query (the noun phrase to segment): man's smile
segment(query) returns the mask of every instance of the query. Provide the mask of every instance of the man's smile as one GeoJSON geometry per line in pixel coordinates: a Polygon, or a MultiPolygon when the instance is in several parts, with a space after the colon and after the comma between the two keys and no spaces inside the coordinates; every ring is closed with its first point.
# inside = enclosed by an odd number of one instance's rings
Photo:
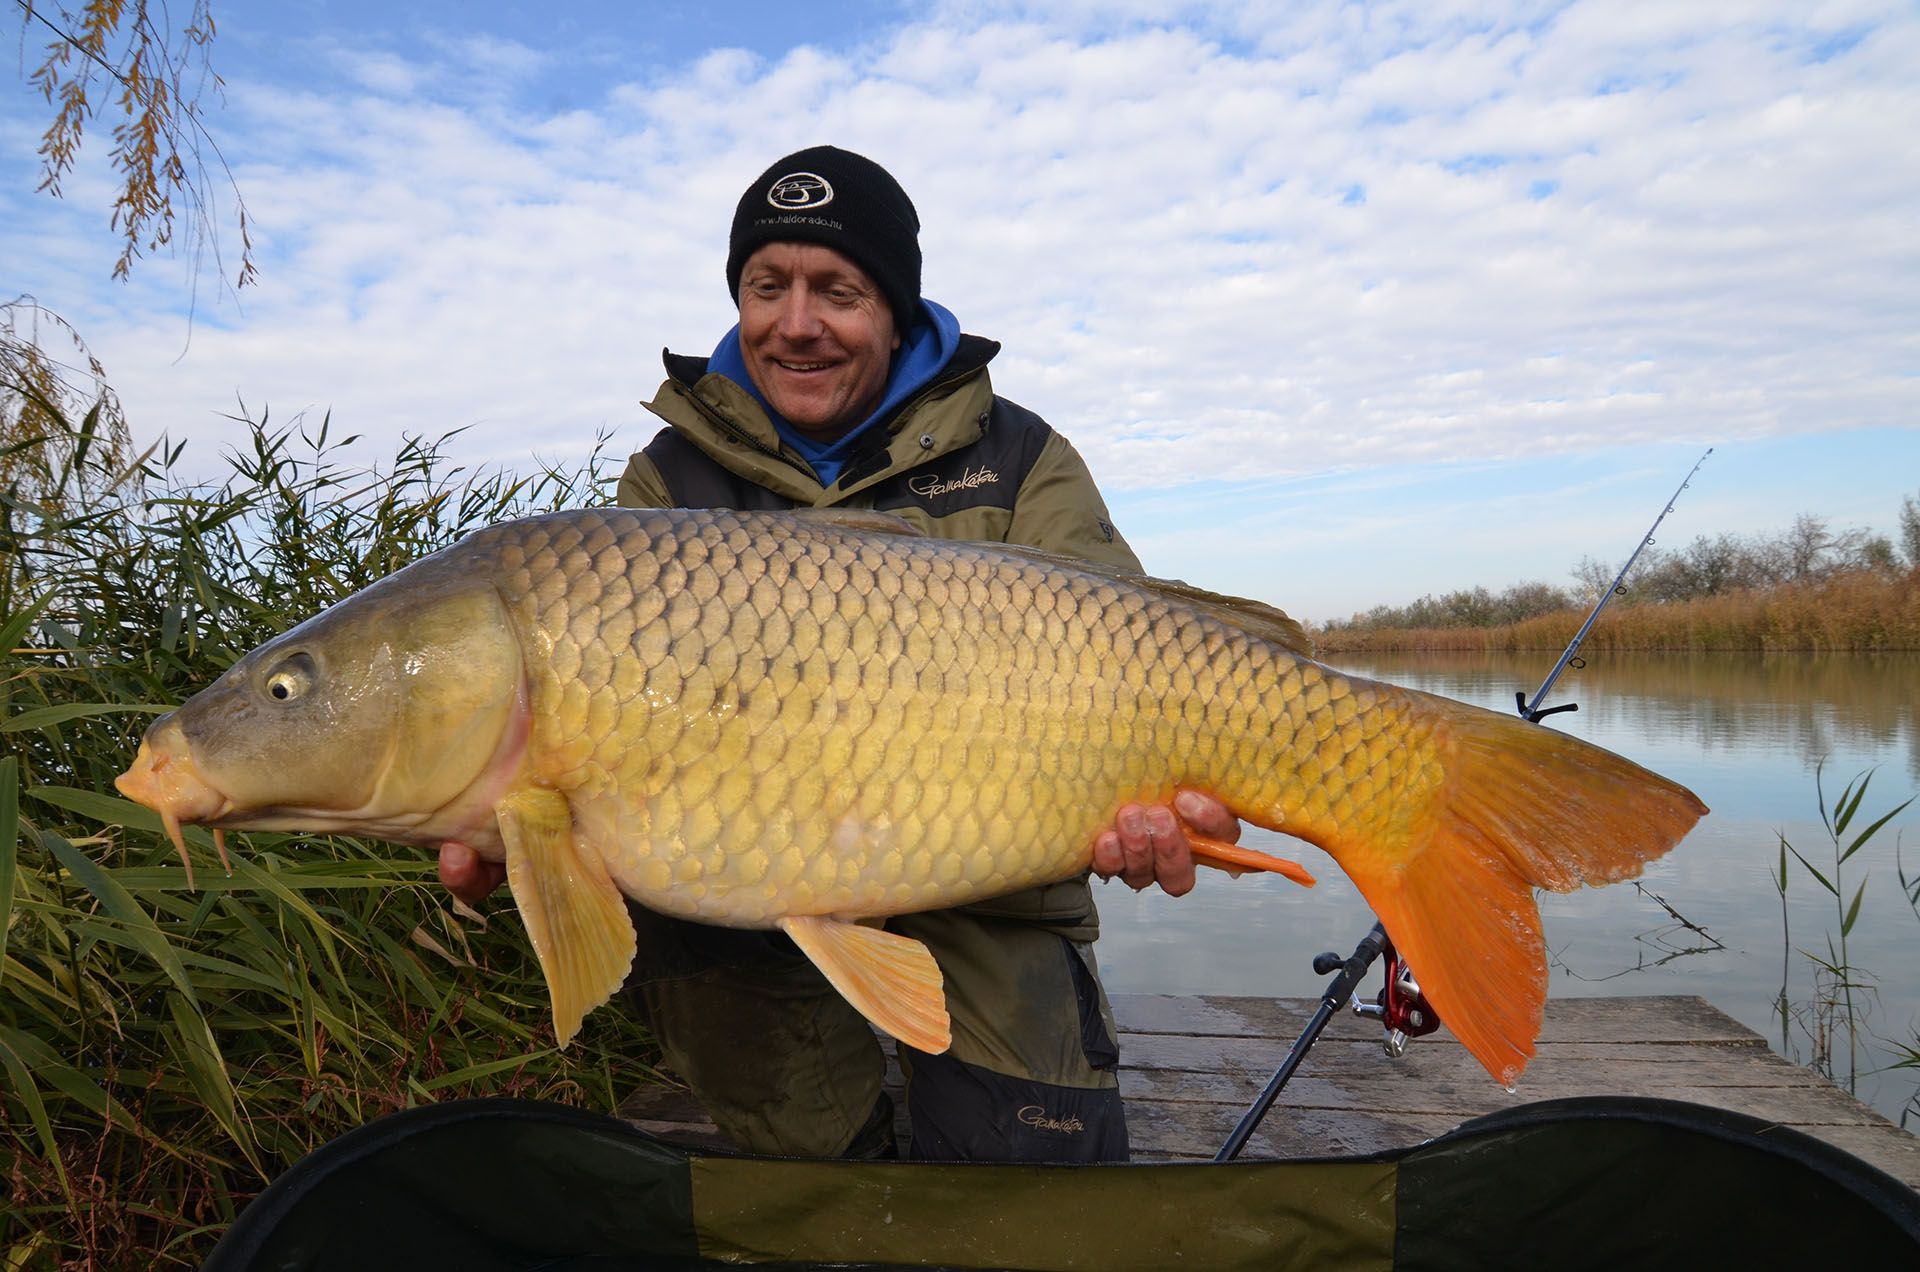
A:
{"type": "Polygon", "coordinates": [[[825,245],[784,241],[765,244],[748,258],[741,273],[739,348],[748,373],[771,407],[793,427],[819,440],[836,438],[863,421],[881,400],[899,338],[887,302],[872,279],[853,261],[825,245]]]}

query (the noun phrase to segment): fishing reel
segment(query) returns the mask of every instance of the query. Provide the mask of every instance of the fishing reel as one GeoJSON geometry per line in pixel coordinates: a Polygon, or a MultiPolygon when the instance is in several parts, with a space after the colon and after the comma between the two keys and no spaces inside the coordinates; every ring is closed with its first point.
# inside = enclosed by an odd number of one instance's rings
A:
{"type": "MultiPolygon", "coordinates": [[[[1409,966],[1389,941],[1384,943],[1381,953],[1386,962],[1386,978],[1384,986],[1373,1002],[1362,1002],[1355,996],[1353,1006],[1354,1014],[1382,1021],[1385,1029],[1384,1050],[1389,1057],[1397,1059],[1404,1055],[1409,1040],[1437,1031],[1441,1021],[1422,992],[1409,966]]],[[[1322,971],[1322,960],[1332,960],[1331,970],[1339,965],[1337,955],[1325,954],[1315,958],[1315,971],[1322,971]]]]}

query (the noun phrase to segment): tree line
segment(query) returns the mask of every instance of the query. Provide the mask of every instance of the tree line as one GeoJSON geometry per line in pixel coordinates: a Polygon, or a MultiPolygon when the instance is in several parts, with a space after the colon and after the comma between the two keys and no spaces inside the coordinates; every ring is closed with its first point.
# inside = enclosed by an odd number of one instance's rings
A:
{"type": "MultiPolygon", "coordinates": [[[[1920,498],[1903,497],[1895,537],[1862,528],[1835,529],[1825,517],[1803,512],[1785,529],[1769,534],[1703,534],[1679,550],[1645,549],[1622,584],[1618,603],[1676,603],[1736,593],[1824,583],[1848,574],[1920,572],[1920,498]]],[[[1540,581],[1518,583],[1496,592],[1484,586],[1425,596],[1405,605],[1381,605],[1323,625],[1324,632],[1364,632],[1388,629],[1454,629],[1498,627],[1568,610],[1590,608],[1615,579],[1619,564],[1584,556],[1570,572],[1574,584],[1564,587],[1540,581]]]]}

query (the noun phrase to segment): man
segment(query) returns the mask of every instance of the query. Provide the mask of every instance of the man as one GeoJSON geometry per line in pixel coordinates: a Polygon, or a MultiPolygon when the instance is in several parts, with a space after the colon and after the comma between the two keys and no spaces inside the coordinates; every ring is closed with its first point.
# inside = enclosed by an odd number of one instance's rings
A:
{"type": "MultiPolygon", "coordinates": [[[[668,378],[648,408],[668,424],[629,464],[617,492],[624,506],[881,509],[939,537],[1019,543],[1139,570],[1077,452],[1039,417],[993,394],[986,367],[999,345],[962,332],[951,312],[921,297],[917,213],[903,190],[879,164],[835,147],[813,147],[776,162],[741,196],[732,225],[726,275],[741,317],[707,359],[666,355],[668,378]]],[[[895,917],[888,927],[926,942],[944,972],[954,1040],[939,1057],[900,1047],[915,1157],[932,1160],[1123,1161],[1128,1153],[1112,1017],[1094,969],[1097,916],[1084,878],[946,911],[895,917]]],[[[626,997],[651,1024],[671,1067],[689,1082],[718,1126],[744,1149],[788,1155],[890,1155],[893,1111],[882,1091],[883,1059],[869,1027],[783,935],[689,924],[630,906],[640,941],[626,997]]],[[[1093,846],[1096,873],[1180,895],[1192,887],[1194,866],[1173,808],[1127,806],[1093,846]]],[[[439,863],[445,885],[471,902],[497,887],[499,874],[459,845],[447,845],[439,863]]],[[[1217,801],[1183,791],[1178,810],[1199,832],[1235,840],[1239,824],[1217,801]]]]}

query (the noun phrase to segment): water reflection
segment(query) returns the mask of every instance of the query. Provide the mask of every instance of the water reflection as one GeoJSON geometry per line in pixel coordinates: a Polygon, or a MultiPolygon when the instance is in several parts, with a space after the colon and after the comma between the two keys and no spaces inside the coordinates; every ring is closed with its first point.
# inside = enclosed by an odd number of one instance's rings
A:
{"type": "MultiPolygon", "coordinates": [[[[1683,742],[1707,753],[1747,753],[1756,743],[1786,750],[1807,766],[1840,752],[1872,753],[1883,763],[1897,763],[1910,783],[1920,783],[1920,654],[1701,654],[1604,654],[1591,657],[1586,668],[1563,673],[1547,703],[1580,701],[1576,717],[1555,716],[1550,723],[1571,732],[1622,732],[1683,742]],[[1574,723],[1577,716],[1594,723],[1584,730],[1574,723]]],[[[1404,654],[1335,659],[1342,666],[1368,676],[1424,689],[1510,711],[1516,691],[1531,696],[1554,662],[1547,655],[1471,654],[1404,654]]]]}
{"type": "Polygon", "coordinates": [[[1668,923],[1634,935],[1634,963],[1594,974],[1584,974],[1566,961],[1565,951],[1549,949],[1549,966],[1577,980],[1591,985],[1629,977],[1661,967],[1686,957],[1723,952],[1727,947],[1703,926],[1689,919],[1660,895],[1636,880],[1630,886],[1669,917],[1668,923]]]}

